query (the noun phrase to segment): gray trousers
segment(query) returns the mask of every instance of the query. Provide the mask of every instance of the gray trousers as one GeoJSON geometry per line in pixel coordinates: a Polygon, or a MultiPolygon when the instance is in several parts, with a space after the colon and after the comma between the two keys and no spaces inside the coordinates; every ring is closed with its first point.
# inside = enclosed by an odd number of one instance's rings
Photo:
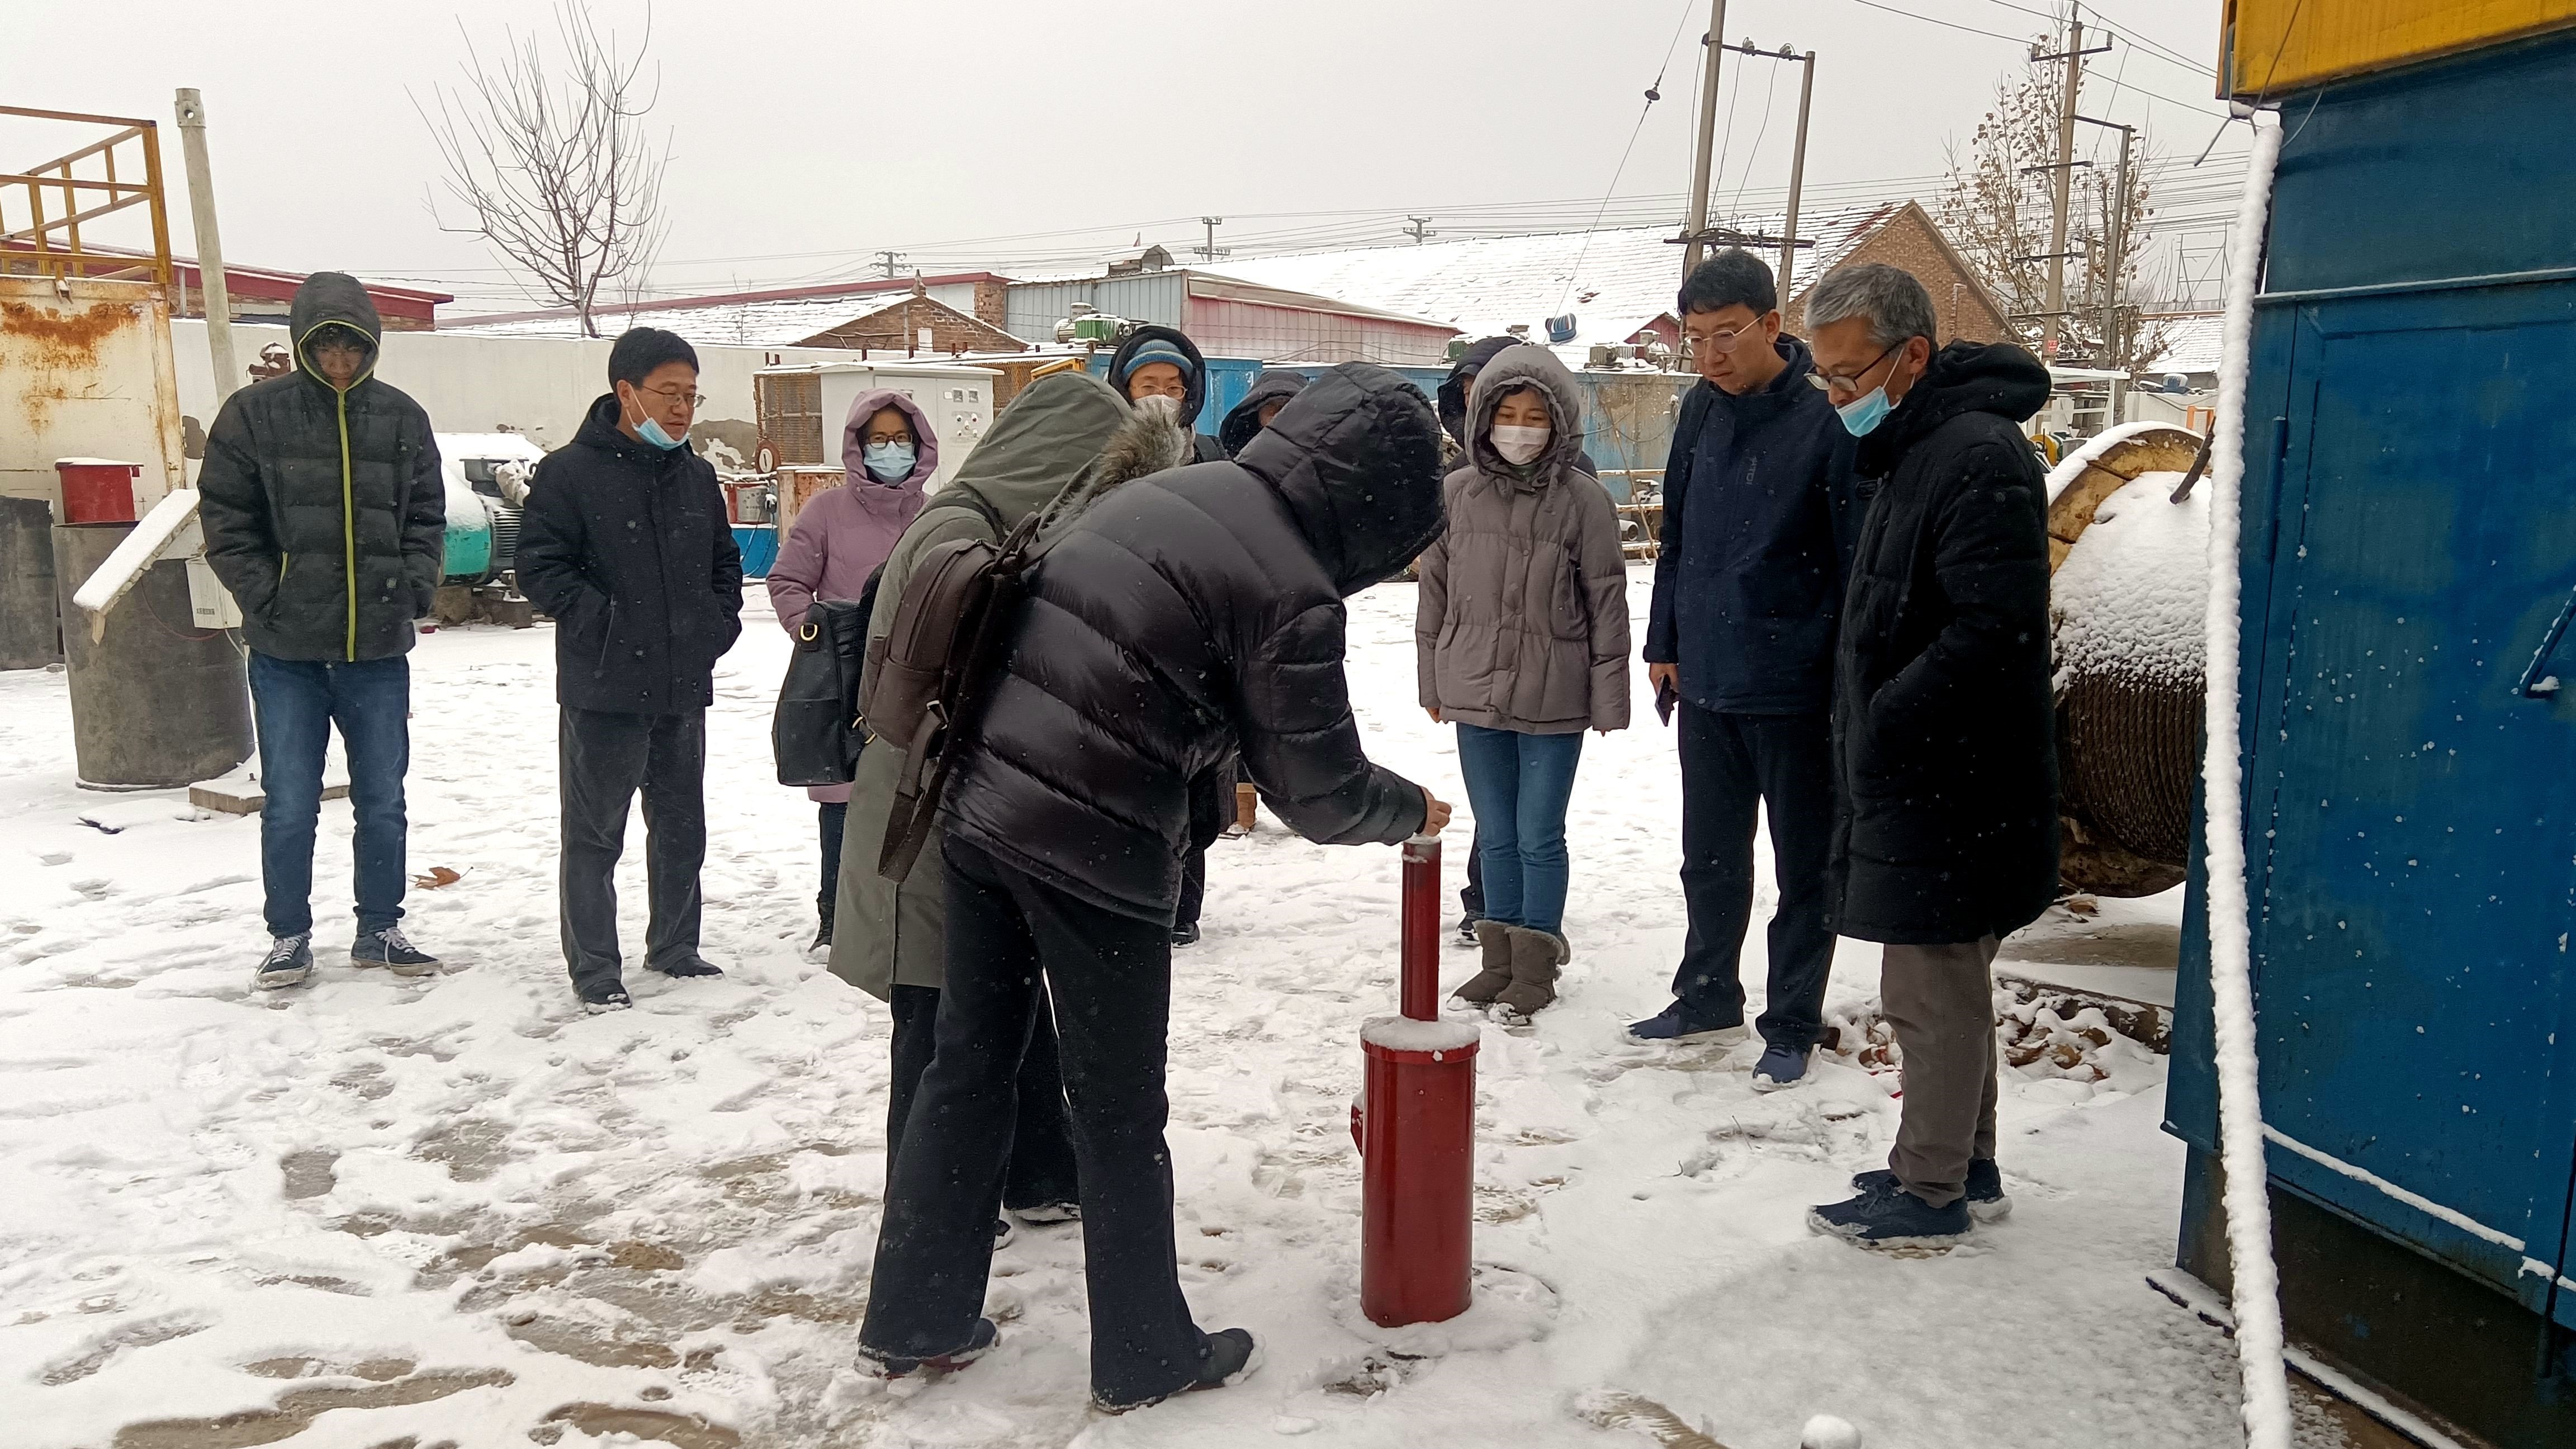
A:
{"type": "Polygon", "coordinates": [[[1941,1208],[1963,1197],[1969,1162],[1995,1158],[1998,1056],[1991,967],[2000,943],[1989,934],[1975,942],[1941,945],[1886,945],[1882,956],[1882,1011],[1901,1051],[1902,1119],[1888,1165],[1904,1188],[1931,1206],[1941,1208]]]}

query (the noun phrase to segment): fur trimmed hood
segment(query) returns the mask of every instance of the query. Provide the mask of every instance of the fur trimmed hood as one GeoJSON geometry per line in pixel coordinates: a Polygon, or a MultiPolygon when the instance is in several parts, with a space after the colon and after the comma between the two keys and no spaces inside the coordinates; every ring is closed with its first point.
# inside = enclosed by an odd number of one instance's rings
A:
{"type": "Polygon", "coordinates": [[[1102,497],[1129,482],[1193,462],[1195,439],[1177,415],[1159,408],[1135,407],[1102,449],[1097,458],[1087,465],[1053,506],[1045,529],[1051,532],[1065,526],[1102,497]]]}

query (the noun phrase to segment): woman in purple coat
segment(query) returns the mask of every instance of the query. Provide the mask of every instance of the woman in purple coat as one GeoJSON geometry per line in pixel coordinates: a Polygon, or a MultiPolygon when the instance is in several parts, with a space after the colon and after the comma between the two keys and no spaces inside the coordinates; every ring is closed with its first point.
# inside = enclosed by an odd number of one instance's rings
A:
{"type": "MultiPolygon", "coordinates": [[[[814,496],[800,511],[766,582],[779,624],[793,635],[816,600],[855,600],[924,504],[926,486],[938,463],[938,442],[923,411],[907,395],[879,388],[855,398],[842,431],[846,482],[814,496]]],[[[819,804],[822,873],[817,902],[820,927],[815,948],[831,944],[840,853],[850,785],[807,786],[807,794],[819,804]]]]}

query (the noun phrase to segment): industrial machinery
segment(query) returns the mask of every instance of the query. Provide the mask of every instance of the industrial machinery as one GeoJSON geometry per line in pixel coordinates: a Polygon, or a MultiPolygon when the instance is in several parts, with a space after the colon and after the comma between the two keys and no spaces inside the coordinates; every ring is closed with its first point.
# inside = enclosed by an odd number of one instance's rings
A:
{"type": "Polygon", "coordinates": [[[527,478],[546,451],[518,433],[471,434],[437,433],[446,497],[446,528],[443,584],[474,587],[509,581],[514,565],[527,478]]]}

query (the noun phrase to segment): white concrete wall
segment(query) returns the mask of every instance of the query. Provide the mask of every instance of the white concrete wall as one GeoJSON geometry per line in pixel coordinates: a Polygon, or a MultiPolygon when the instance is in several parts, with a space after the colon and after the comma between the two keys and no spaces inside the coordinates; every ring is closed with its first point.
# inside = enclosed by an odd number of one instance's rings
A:
{"type": "MultiPolygon", "coordinates": [[[[521,432],[548,449],[569,442],[591,402],[610,389],[606,374],[609,340],[491,338],[433,332],[387,332],[377,374],[423,404],[438,432],[521,432]]],[[[703,435],[725,438],[748,462],[757,421],[752,375],[764,366],[848,360],[856,354],[846,350],[701,346],[699,388],[708,398],[696,425],[703,435]]],[[[184,319],[172,323],[182,412],[199,437],[215,411],[212,369],[203,321],[184,319]]],[[[246,369],[269,343],[287,341],[286,328],[234,325],[235,358],[246,369]]]]}

